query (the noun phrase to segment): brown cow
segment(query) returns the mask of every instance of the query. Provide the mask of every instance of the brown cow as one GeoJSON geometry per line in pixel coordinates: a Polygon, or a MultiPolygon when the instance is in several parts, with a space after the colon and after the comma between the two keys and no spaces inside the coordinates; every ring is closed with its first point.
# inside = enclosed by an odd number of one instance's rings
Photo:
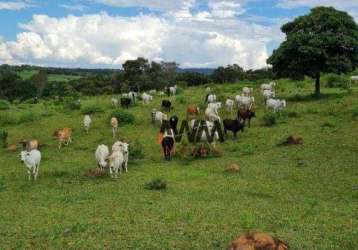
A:
{"type": "Polygon", "coordinates": [[[230,243],[227,249],[230,250],[288,250],[289,248],[288,244],[276,238],[266,234],[262,233],[248,233],[241,236],[230,243]]]}
{"type": "Polygon", "coordinates": [[[194,105],[190,105],[187,109],[187,121],[190,114],[190,116],[195,116],[199,114],[200,110],[198,106],[194,105]]]}
{"type": "Polygon", "coordinates": [[[53,137],[54,135],[59,142],[59,149],[61,148],[62,144],[62,143],[66,143],[64,144],[67,145],[72,142],[72,137],[71,139],[72,133],[72,129],[70,128],[62,128],[64,129],[56,130],[53,135],[53,137]]]}
{"type": "Polygon", "coordinates": [[[238,110],[237,117],[239,121],[241,121],[244,125],[244,127],[247,119],[248,121],[248,127],[250,127],[251,119],[255,117],[256,117],[254,109],[255,108],[254,105],[251,104],[249,108],[241,108],[238,110]]]}

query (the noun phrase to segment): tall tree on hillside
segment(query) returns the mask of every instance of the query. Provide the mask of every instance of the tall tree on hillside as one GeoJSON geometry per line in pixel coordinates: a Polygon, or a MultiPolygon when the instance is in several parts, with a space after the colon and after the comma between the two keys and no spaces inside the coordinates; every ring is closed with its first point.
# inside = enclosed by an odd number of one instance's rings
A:
{"type": "Polygon", "coordinates": [[[227,67],[220,67],[215,70],[211,76],[214,82],[219,83],[232,83],[236,81],[244,79],[245,75],[245,72],[243,68],[236,64],[232,65],[228,65],[227,67]]]}
{"type": "Polygon", "coordinates": [[[267,61],[272,66],[275,73],[280,77],[297,77],[307,75],[315,78],[315,94],[320,95],[320,78],[322,72],[345,73],[354,70],[358,63],[358,27],[353,18],[345,12],[339,11],[331,7],[318,7],[312,9],[308,15],[302,16],[282,26],[281,31],[286,34],[286,39],[267,61]]]}
{"type": "Polygon", "coordinates": [[[47,74],[45,70],[40,70],[38,73],[34,74],[31,78],[32,83],[36,86],[37,92],[37,96],[41,97],[43,93],[43,91],[48,81],[48,79],[47,74]]]}

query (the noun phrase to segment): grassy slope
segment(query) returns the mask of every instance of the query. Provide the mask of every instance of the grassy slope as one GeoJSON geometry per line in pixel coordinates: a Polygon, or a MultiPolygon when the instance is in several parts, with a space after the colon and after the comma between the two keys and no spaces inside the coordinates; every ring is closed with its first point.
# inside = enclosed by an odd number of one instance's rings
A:
{"type": "MultiPolygon", "coordinates": [[[[288,108],[299,113],[298,118],[286,118],[276,126],[270,128],[262,126],[261,117],[265,112],[260,104],[257,112],[258,118],[253,121],[252,127],[239,136],[239,141],[228,140],[219,147],[225,152],[223,158],[182,162],[178,159],[168,163],[162,160],[159,147],[155,142],[158,129],[150,124],[150,109],[159,106],[160,97],[147,107],[137,106],[129,110],[136,116],[135,126],[124,126],[120,128],[120,138],[127,141],[138,139],[145,147],[145,159],[129,163],[129,173],[123,174],[117,182],[108,178],[90,179],[82,175],[90,168],[94,168],[94,150],[99,143],[112,143],[111,133],[107,118],[111,110],[108,96],[84,99],[84,104],[96,103],[104,107],[107,113],[93,116],[94,123],[88,136],[81,130],[82,116],[79,112],[58,112],[53,107],[51,117],[42,117],[35,122],[6,128],[10,134],[9,142],[14,142],[29,136],[39,139],[46,144],[42,151],[43,157],[39,181],[35,184],[27,182],[25,169],[18,159],[16,153],[0,151],[0,247],[5,248],[32,248],[101,249],[105,248],[138,249],[223,249],[231,239],[248,230],[260,230],[274,234],[289,242],[293,249],[358,249],[357,218],[358,130],[357,121],[352,118],[351,108],[358,105],[358,89],[351,94],[335,90],[325,90],[326,98],[319,100],[288,101],[288,108]],[[62,126],[70,126],[76,129],[72,145],[59,151],[50,136],[55,129],[62,126]],[[155,177],[163,177],[170,187],[164,192],[144,190],[143,185],[155,177]],[[304,145],[287,147],[275,146],[289,134],[298,134],[304,138],[304,145]],[[241,173],[230,175],[223,172],[224,167],[231,163],[238,163],[242,169],[241,173]],[[301,159],[306,163],[302,168],[297,166],[301,159]]],[[[190,88],[183,93],[185,105],[174,101],[175,113],[183,117],[185,108],[188,104],[202,102],[205,94],[204,88],[190,88]]],[[[310,94],[311,85],[299,89],[287,82],[279,95],[292,98],[296,93],[310,94]]],[[[243,85],[224,85],[214,91],[222,97],[238,92],[243,85]]],[[[37,113],[41,113],[41,105],[31,107],[37,113]]],[[[16,112],[23,112],[18,106],[16,112]]],[[[258,93],[254,93],[259,101],[258,93]]]]}

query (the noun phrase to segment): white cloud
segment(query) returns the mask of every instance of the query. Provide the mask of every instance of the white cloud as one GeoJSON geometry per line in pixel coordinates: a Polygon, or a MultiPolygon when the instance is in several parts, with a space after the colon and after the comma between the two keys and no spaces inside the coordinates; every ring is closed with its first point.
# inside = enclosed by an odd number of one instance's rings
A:
{"type": "Polygon", "coordinates": [[[183,4],[183,2],[188,2],[185,0],[134,0],[93,0],[93,1],[107,5],[117,7],[143,7],[148,8],[153,10],[164,11],[168,11],[180,8],[183,4]]]}
{"type": "MultiPolygon", "coordinates": [[[[236,63],[247,69],[265,67],[268,54],[267,45],[273,42],[283,41],[283,35],[280,31],[278,23],[267,26],[256,24],[251,21],[240,20],[236,17],[245,10],[242,5],[245,1],[218,0],[207,0],[208,10],[191,11],[197,0],[183,0],[178,9],[171,9],[170,4],[176,5],[180,1],[168,1],[165,7],[167,11],[161,15],[140,15],[132,17],[111,16],[105,13],[57,18],[44,15],[34,15],[30,22],[18,26],[24,30],[19,33],[15,41],[0,41],[0,61],[4,61],[18,64],[23,63],[72,67],[120,67],[123,62],[129,59],[134,59],[140,56],[154,60],[177,61],[183,67],[214,67],[236,63]]],[[[144,1],[154,6],[158,1],[144,1]]],[[[112,0],[118,4],[127,2],[112,0]]],[[[132,2],[144,2],[137,0],[132,2]]]]}
{"type": "Polygon", "coordinates": [[[8,1],[4,2],[0,2],[0,10],[21,10],[33,6],[27,1],[8,1]]]}
{"type": "Polygon", "coordinates": [[[79,4],[73,5],[61,4],[63,5],[59,5],[59,6],[68,10],[75,11],[80,11],[80,12],[85,10],[89,7],[79,4]]]}

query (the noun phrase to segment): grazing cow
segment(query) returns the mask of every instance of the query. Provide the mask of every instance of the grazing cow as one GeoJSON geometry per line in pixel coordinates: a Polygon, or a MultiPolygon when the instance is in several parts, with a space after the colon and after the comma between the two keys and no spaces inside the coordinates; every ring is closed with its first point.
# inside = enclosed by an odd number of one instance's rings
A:
{"type": "Polygon", "coordinates": [[[31,140],[25,140],[20,142],[21,145],[22,143],[23,150],[27,150],[25,151],[29,152],[32,150],[41,148],[40,147],[40,144],[38,140],[33,139],[31,140]]]}
{"type": "Polygon", "coordinates": [[[171,111],[171,107],[172,103],[168,100],[162,100],[161,108],[166,111],[169,112],[171,111]]]}
{"type": "Polygon", "coordinates": [[[95,157],[97,164],[98,167],[102,170],[104,170],[107,166],[107,160],[109,156],[109,151],[108,146],[102,144],[98,146],[95,152],[95,157]]]}
{"type": "Polygon", "coordinates": [[[274,110],[274,112],[280,111],[284,109],[286,106],[286,102],[285,100],[273,99],[268,99],[266,102],[266,109],[270,109],[270,108],[274,110]]]}
{"type": "Polygon", "coordinates": [[[255,102],[255,101],[254,97],[249,97],[238,95],[235,98],[235,99],[237,102],[239,107],[247,107],[247,108],[255,102]]]}
{"type": "Polygon", "coordinates": [[[175,96],[177,91],[177,85],[173,85],[175,86],[169,87],[170,95],[171,95],[175,96]]]}
{"type": "Polygon", "coordinates": [[[171,128],[171,130],[172,128],[175,134],[179,133],[178,132],[177,127],[178,122],[178,118],[175,114],[174,116],[171,116],[169,120],[169,124],[171,128]]]}
{"type": "Polygon", "coordinates": [[[159,142],[162,146],[163,151],[165,159],[165,160],[170,161],[171,159],[172,154],[175,152],[175,141],[174,139],[175,135],[173,129],[165,129],[167,128],[169,124],[163,123],[160,130],[160,140],[159,142]]]}
{"type": "Polygon", "coordinates": [[[130,104],[131,104],[132,100],[132,99],[127,97],[123,97],[120,99],[121,105],[121,106],[126,108],[127,109],[128,109],[130,104]]]}
{"type": "Polygon", "coordinates": [[[217,97],[216,96],[215,94],[208,94],[206,97],[205,102],[207,103],[211,103],[216,102],[217,97]]]}
{"type": "Polygon", "coordinates": [[[143,92],[142,97],[143,105],[147,104],[154,99],[153,98],[151,95],[144,93],[143,92]]]}
{"type": "Polygon", "coordinates": [[[128,97],[131,99],[132,103],[135,103],[136,101],[137,96],[138,98],[138,93],[133,91],[131,91],[128,93],[128,97]]]}
{"type": "Polygon", "coordinates": [[[112,97],[111,100],[112,106],[114,107],[118,107],[119,102],[117,98],[112,97]]]}
{"type": "Polygon", "coordinates": [[[160,126],[163,122],[163,121],[168,119],[166,114],[160,111],[158,111],[155,109],[153,109],[151,113],[152,120],[152,124],[153,123],[159,122],[160,126]]]}
{"type": "Polygon", "coordinates": [[[186,116],[188,121],[188,117],[191,116],[197,116],[199,113],[200,112],[200,108],[198,106],[194,105],[190,105],[189,107],[188,105],[187,112],[186,116]]]}
{"type": "Polygon", "coordinates": [[[124,158],[123,165],[121,166],[123,170],[124,168],[126,172],[128,172],[128,168],[129,150],[129,144],[119,141],[118,141],[114,143],[112,147],[112,152],[116,151],[120,151],[122,154],[124,158]]]}
{"type": "Polygon", "coordinates": [[[262,84],[261,87],[261,92],[265,91],[263,90],[268,90],[273,91],[273,89],[276,85],[276,84],[275,82],[271,82],[268,84],[262,84]]]}
{"type": "Polygon", "coordinates": [[[252,95],[253,91],[253,88],[243,87],[242,92],[243,96],[244,96],[248,97],[252,95]]]}
{"type": "Polygon", "coordinates": [[[269,90],[264,90],[262,94],[264,98],[265,102],[269,99],[274,98],[275,98],[275,91],[269,90]]]}
{"type": "Polygon", "coordinates": [[[124,157],[121,151],[117,150],[119,151],[113,151],[111,155],[109,157],[109,166],[110,174],[112,178],[118,178],[118,172],[121,174],[124,161],[124,157]]]}
{"type": "Polygon", "coordinates": [[[165,95],[164,91],[160,91],[159,94],[159,96],[164,96],[165,95]]]}
{"type": "Polygon", "coordinates": [[[112,117],[110,123],[112,128],[112,132],[113,140],[116,136],[116,134],[118,130],[118,121],[116,117],[112,117]]]}
{"type": "Polygon", "coordinates": [[[150,94],[152,95],[156,93],[156,90],[152,89],[154,90],[150,90],[149,93],[150,94]]]}
{"type": "Polygon", "coordinates": [[[28,169],[28,177],[29,181],[31,180],[31,176],[33,176],[34,180],[36,181],[38,174],[39,169],[41,160],[41,153],[39,150],[35,149],[34,149],[29,152],[25,150],[21,151],[20,158],[21,156],[21,161],[23,162],[28,169]]]}
{"type": "Polygon", "coordinates": [[[72,129],[70,128],[64,128],[60,130],[56,130],[53,135],[56,137],[59,143],[59,149],[61,149],[63,143],[65,143],[66,147],[70,143],[72,142],[72,137],[71,139],[72,133],[72,129]]]}
{"type": "Polygon", "coordinates": [[[237,136],[237,132],[239,131],[244,132],[244,123],[241,123],[238,118],[233,120],[231,119],[224,119],[223,122],[224,127],[224,131],[225,135],[227,135],[227,131],[229,131],[233,132],[234,137],[236,140],[237,136]]]}
{"type": "Polygon", "coordinates": [[[279,239],[263,233],[246,233],[233,241],[230,243],[227,249],[230,250],[287,250],[289,249],[289,245],[285,242],[279,239]]]}
{"type": "Polygon", "coordinates": [[[226,101],[226,105],[227,111],[230,111],[228,112],[232,113],[234,105],[234,100],[230,99],[227,99],[226,101]]]}
{"type": "Polygon", "coordinates": [[[84,118],[83,122],[85,131],[86,131],[87,134],[88,132],[92,121],[90,116],[89,115],[85,115],[84,118]]]}
{"type": "Polygon", "coordinates": [[[251,119],[255,117],[256,117],[255,112],[253,110],[252,105],[251,107],[247,109],[248,108],[241,108],[238,110],[237,117],[239,121],[243,122],[244,126],[246,124],[246,120],[248,120],[248,127],[250,128],[251,119]]]}
{"type": "Polygon", "coordinates": [[[221,107],[221,103],[219,102],[217,103],[209,103],[209,104],[205,111],[205,115],[208,120],[212,122],[217,121],[221,122],[221,119],[219,115],[219,110],[221,107]]]}

